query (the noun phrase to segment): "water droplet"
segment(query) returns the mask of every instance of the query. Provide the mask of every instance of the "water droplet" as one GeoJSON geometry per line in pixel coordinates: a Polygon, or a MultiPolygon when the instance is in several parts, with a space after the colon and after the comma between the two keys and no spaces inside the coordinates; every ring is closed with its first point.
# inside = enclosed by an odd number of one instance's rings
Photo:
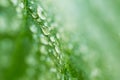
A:
{"type": "Polygon", "coordinates": [[[41,26],[42,31],[44,34],[45,35],[49,35],[50,34],[49,31],[48,27],[43,26],[42,28],[41,26]]]}
{"type": "Polygon", "coordinates": [[[55,42],[55,37],[53,36],[51,36],[50,39],[52,42],[55,42]]]}
{"type": "Polygon", "coordinates": [[[32,25],[30,28],[31,32],[36,33],[37,33],[37,29],[35,25],[32,25]]]}
{"type": "Polygon", "coordinates": [[[58,53],[60,53],[60,50],[58,46],[55,46],[55,51],[58,53]]]}
{"type": "Polygon", "coordinates": [[[37,13],[39,17],[43,20],[47,19],[46,18],[43,14],[43,10],[41,6],[38,6],[37,9],[37,13]]]}

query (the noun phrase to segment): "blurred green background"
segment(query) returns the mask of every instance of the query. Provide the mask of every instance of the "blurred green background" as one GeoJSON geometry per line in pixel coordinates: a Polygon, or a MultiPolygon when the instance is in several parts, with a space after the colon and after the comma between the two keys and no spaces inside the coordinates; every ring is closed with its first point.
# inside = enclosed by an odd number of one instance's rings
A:
{"type": "Polygon", "coordinates": [[[120,0],[0,0],[0,80],[119,80],[120,78],[120,38],[120,0]]]}

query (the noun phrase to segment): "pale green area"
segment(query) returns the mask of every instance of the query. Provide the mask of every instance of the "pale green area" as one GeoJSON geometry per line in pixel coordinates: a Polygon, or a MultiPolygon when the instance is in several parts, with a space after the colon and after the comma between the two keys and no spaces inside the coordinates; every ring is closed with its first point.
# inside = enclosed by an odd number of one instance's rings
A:
{"type": "Polygon", "coordinates": [[[120,0],[0,0],[0,80],[119,80],[120,78],[120,38],[120,0]]]}

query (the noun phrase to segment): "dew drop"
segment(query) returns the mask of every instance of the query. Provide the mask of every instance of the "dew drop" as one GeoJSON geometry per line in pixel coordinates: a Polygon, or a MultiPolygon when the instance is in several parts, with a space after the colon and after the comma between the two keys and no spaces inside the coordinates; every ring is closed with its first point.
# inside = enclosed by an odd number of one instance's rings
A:
{"type": "Polygon", "coordinates": [[[52,42],[55,42],[55,37],[53,36],[51,36],[50,39],[52,42]]]}
{"type": "Polygon", "coordinates": [[[60,53],[60,50],[58,46],[55,46],[55,51],[58,53],[60,53]]]}
{"type": "Polygon", "coordinates": [[[37,9],[37,13],[39,17],[43,20],[47,19],[46,18],[43,14],[43,10],[42,7],[38,6],[37,9]]]}
{"type": "Polygon", "coordinates": [[[48,27],[44,27],[46,26],[42,27],[41,26],[42,31],[44,34],[45,35],[49,35],[50,34],[49,31],[48,27]]]}

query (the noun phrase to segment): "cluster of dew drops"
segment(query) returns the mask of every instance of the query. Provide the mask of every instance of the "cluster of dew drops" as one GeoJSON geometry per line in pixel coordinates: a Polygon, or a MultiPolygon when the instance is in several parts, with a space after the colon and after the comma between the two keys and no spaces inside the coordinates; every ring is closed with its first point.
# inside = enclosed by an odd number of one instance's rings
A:
{"type": "MultiPolygon", "coordinates": [[[[31,13],[32,16],[35,20],[40,26],[42,33],[41,35],[40,33],[40,41],[42,44],[42,46],[40,46],[40,52],[45,54],[48,55],[52,56],[51,59],[53,59],[54,63],[57,67],[54,67],[49,70],[53,72],[61,71],[61,68],[59,67],[62,67],[62,57],[63,57],[61,53],[62,53],[61,49],[60,48],[59,39],[60,41],[60,36],[58,32],[56,32],[52,34],[52,30],[53,32],[56,28],[58,24],[56,22],[52,22],[51,24],[50,19],[49,17],[48,19],[46,13],[44,13],[45,11],[39,4],[36,9],[36,12],[32,12],[31,13]]],[[[33,24],[30,28],[30,29],[33,33],[37,33],[37,29],[33,24]]],[[[32,11],[32,10],[33,9],[31,5],[30,7],[28,8],[32,11]]],[[[60,78],[59,74],[57,74],[57,77],[60,78]]],[[[33,1],[32,4],[34,4],[33,1]]],[[[48,58],[47,60],[49,60],[48,58]]]]}
{"type": "MultiPolygon", "coordinates": [[[[45,11],[42,6],[38,5],[35,7],[33,6],[37,4],[33,3],[35,2],[31,0],[30,2],[29,0],[29,4],[31,5],[27,6],[27,8],[31,16],[34,20],[39,26],[42,32],[39,37],[41,44],[42,44],[39,49],[40,49],[40,53],[43,53],[43,55],[47,55],[47,56],[52,58],[48,59],[46,60],[50,61],[50,59],[52,59],[53,63],[57,66],[55,68],[55,66],[50,69],[50,71],[55,72],[57,73],[58,70],[58,72],[57,77],[59,79],[61,78],[61,74],[60,76],[62,65],[63,67],[63,57],[60,44],[59,45],[60,37],[60,36],[58,32],[54,32],[56,29],[58,25],[56,22],[52,22],[52,23],[50,22],[51,20],[52,19],[47,17],[47,13],[45,11]]],[[[25,7],[23,2],[20,2],[20,3],[16,0],[11,0],[12,3],[16,6],[18,5],[17,9],[16,7],[17,12],[19,15],[20,17],[22,13],[21,13],[22,11],[26,6],[25,7]]],[[[31,32],[32,32],[34,40],[35,38],[36,40],[36,36],[38,33],[38,29],[36,25],[34,24],[29,27],[31,32]]],[[[33,61],[34,63],[34,60],[33,61]]],[[[31,61],[30,62],[31,64],[31,61]]]]}

